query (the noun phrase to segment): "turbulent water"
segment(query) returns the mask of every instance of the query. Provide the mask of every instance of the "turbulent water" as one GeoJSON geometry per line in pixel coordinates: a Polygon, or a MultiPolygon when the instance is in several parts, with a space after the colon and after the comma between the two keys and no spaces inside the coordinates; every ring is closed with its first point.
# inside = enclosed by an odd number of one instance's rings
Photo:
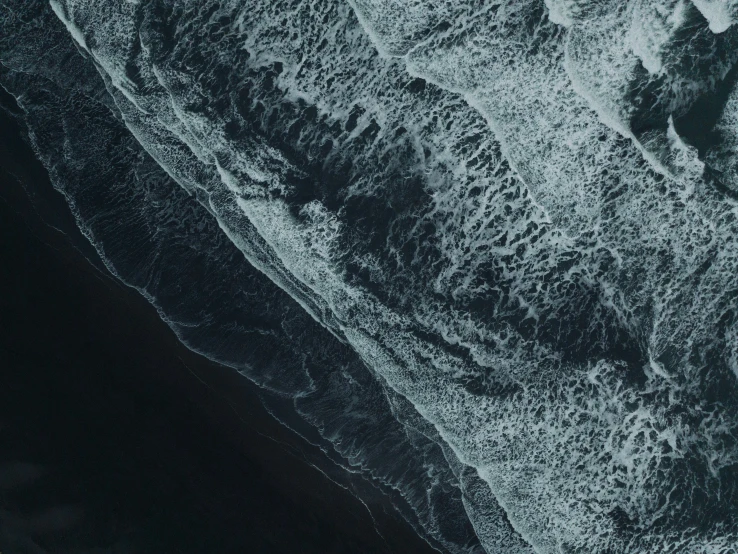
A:
{"type": "Polygon", "coordinates": [[[188,347],[235,368],[262,388],[268,409],[343,467],[360,499],[381,491],[429,544],[448,553],[738,553],[738,170],[738,3],[734,0],[20,0],[0,0],[0,84],[16,100],[11,112],[24,122],[34,149],[86,235],[114,274],[143,293],[188,347]]]}

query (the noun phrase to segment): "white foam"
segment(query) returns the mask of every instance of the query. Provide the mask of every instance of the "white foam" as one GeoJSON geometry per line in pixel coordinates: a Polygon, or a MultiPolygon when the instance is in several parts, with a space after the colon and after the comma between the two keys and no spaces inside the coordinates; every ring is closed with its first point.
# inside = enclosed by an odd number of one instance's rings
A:
{"type": "Polygon", "coordinates": [[[734,0],[692,0],[692,2],[709,22],[711,31],[715,33],[722,33],[729,29],[738,19],[738,3],[734,0]]]}
{"type": "MultiPolygon", "coordinates": [[[[144,131],[160,127],[164,133],[138,133],[149,149],[161,152],[164,134],[190,153],[169,158],[170,171],[210,193],[210,209],[250,261],[302,303],[311,315],[349,342],[375,372],[435,426],[461,462],[476,468],[520,535],[541,553],[569,550],[629,552],[681,547],[704,553],[736,540],[735,529],[684,530],[673,517],[690,509],[672,499],[675,488],[708,490],[707,508],[719,511],[732,506],[720,496],[721,470],[737,462],[738,453],[728,440],[737,422],[706,399],[694,360],[716,336],[721,315],[729,310],[738,267],[734,209],[701,180],[694,151],[681,142],[672,124],[659,136],[687,170],[672,178],[654,173],[636,146],[602,123],[566,72],[563,31],[539,17],[541,4],[509,1],[484,5],[382,2],[355,2],[372,40],[399,60],[378,58],[350,13],[304,2],[285,26],[278,2],[225,5],[246,32],[237,43],[253,52],[253,70],[266,71],[259,61],[275,58],[283,64],[275,97],[314,102],[318,120],[341,126],[357,106],[363,112],[352,131],[333,135],[332,157],[345,156],[355,164],[343,198],[393,199],[398,174],[423,178],[422,202],[392,206],[413,223],[371,253],[349,247],[351,221],[319,199],[309,201],[297,218],[282,199],[291,191],[290,175],[300,170],[258,139],[237,143],[223,131],[229,114],[188,109],[205,91],[195,75],[164,67],[149,70],[153,95],[136,94],[148,114],[139,121],[144,131]],[[566,348],[584,345],[596,352],[600,343],[638,342],[648,353],[645,385],[637,386],[623,377],[636,369],[587,351],[585,361],[564,363],[566,348]],[[407,309],[393,309],[360,284],[346,282],[345,259],[367,269],[385,297],[406,302],[407,309]],[[541,338],[545,321],[589,326],[581,338],[563,347],[556,337],[541,338]],[[409,262],[401,250],[432,225],[431,239],[441,254],[415,255],[409,262]],[[479,394],[463,383],[473,379],[511,388],[509,394],[479,394]],[[439,6],[458,17],[439,30],[427,14],[439,6]],[[411,94],[405,70],[439,86],[411,94]],[[610,514],[619,509],[636,524],[623,532],[610,514]],[[364,143],[358,141],[374,121],[380,129],[364,143]],[[468,308],[476,302],[485,304],[484,316],[468,308]],[[686,425],[677,409],[682,409],[695,425],[686,425]],[[694,469],[705,459],[710,471],[694,469]]],[[[490,549],[510,538],[498,512],[474,508],[469,515],[490,549]]],[[[310,152],[310,128],[295,149],[310,152]]],[[[270,109],[281,105],[267,94],[257,99],[270,109]]],[[[281,130],[293,125],[287,117],[274,123],[281,130]]],[[[216,60],[221,54],[218,44],[205,54],[216,60]]]]}
{"type": "Polygon", "coordinates": [[[658,75],[664,70],[663,59],[664,53],[668,49],[676,34],[687,22],[687,12],[690,0],[641,0],[636,2],[631,19],[631,26],[629,34],[629,44],[631,49],[640,59],[644,66],[650,73],[658,75]]]}
{"type": "Polygon", "coordinates": [[[76,42],[86,50],[88,50],[85,37],[82,32],[68,17],[65,8],[59,0],[49,0],[50,6],[59,19],[60,19],[76,42]]]}
{"type": "Polygon", "coordinates": [[[589,19],[611,9],[614,3],[612,0],[544,0],[547,7],[549,20],[553,23],[565,26],[570,27],[577,22],[584,21],[589,19]]]}

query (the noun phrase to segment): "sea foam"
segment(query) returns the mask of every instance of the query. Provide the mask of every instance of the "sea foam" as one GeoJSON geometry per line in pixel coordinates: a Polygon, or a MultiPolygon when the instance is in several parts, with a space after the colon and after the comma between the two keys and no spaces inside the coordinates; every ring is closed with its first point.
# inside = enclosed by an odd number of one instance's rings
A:
{"type": "MultiPolygon", "coordinates": [[[[327,2],[116,3],[68,0],[54,9],[101,73],[118,112],[138,141],[183,188],[193,193],[246,258],[359,357],[383,386],[395,418],[437,452],[438,490],[461,490],[465,514],[487,552],[730,552],[738,537],[735,515],[738,411],[735,401],[736,204],[724,191],[732,180],[730,137],[723,157],[714,147],[702,152],[679,134],[679,118],[722,86],[735,61],[734,31],[706,14],[706,3],[669,0],[610,2],[508,0],[471,2],[353,0],[349,5],[327,2]]],[[[474,548],[441,526],[443,517],[429,510],[417,526],[450,552],[474,548]]],[[[420,515],[423,505],[440,506],[440,492],[421,501],[403,479],[391,481],[420,515]]],[[[731,96],[717,125],[727,135],[733,132],[731,96]]],[[[340,450],[346,435],[331,436],[323,423],[320,432],[340,450]]],[[[368,452],[359,447],[344,453],[360,461],[368,452]]]]}

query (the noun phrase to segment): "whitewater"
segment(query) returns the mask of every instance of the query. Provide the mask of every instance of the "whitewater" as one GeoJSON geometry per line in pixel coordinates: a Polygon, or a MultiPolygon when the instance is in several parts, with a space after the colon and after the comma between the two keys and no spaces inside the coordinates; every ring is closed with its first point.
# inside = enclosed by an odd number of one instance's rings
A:
{"type": "Polygon", "coordinates": [[[86,234],[114,274],[143,292],[187,346],[239,371],[260,386],[269,409],[353,476],[356,496],[380,489],[428,542],[443,552],[730,553],[738,551],[738,329],[735,304],[738,291],[738,179],[736,175],[738,3],[731,0],[421,0],[29,1],[0,0],[0,84],[16,98],[36,151],[86,234]]]}

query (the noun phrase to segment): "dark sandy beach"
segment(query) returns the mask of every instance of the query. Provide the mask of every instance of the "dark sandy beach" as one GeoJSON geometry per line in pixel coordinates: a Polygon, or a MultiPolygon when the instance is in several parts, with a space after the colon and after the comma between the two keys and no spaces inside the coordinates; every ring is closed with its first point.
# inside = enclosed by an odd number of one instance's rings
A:
{"type": "Polygon", "coordinates": [[[19,552],[254,553],[303,553],[435,552],[402,521],[379,503],[373,508],[382,539],[364,505],[303,460],[319,456],[299,438],[275,422],[263,409],[250,383],[232,371],[200,357],[184,347],[143,298],[105,273],[63,209],[63,203],[11,120],[0,112],[0,225],[3,237],[0,267],[0,551],[4,554],[19,552]]]}

